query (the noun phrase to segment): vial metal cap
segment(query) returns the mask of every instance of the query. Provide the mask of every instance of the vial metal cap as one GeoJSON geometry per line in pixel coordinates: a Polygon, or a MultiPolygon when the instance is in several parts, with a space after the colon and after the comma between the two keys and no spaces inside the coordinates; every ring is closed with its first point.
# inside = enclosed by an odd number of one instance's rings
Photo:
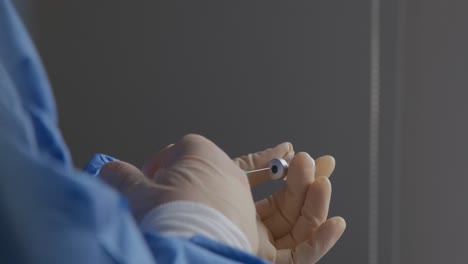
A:
{"type": "Polygon", "coordinates": [[[277,180],[282,179],[285,177],[286,177],[288,169],[288,163],[283,159],[272,159],[269,163],[269,175],[272,180],[277,180]]]}

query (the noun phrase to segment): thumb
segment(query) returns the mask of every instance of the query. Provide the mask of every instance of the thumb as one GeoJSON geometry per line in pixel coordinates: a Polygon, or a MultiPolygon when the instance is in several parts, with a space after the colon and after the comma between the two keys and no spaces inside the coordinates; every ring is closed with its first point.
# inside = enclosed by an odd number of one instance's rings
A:
{"type": "MultiPolygon", "coordinates": [[[[294,156],[294,152],[293,145],[288,142],[284,142],[272,148],[267,149],[262,151],[251,154],[245,155],[234,159],[233,161],[242,169],[246,171],[258,169],[267,167],[270,161],[275,158],[283,158],[289,163],[294,156]]],[[[262,172],[254,173],[248,176],[250,185],[252,188],[256,185],[266,181],[270,179],[268,172],[262,172]]]]}
{"type": "Polygon", "coordinates": [[[156,189],[150,181],[138,168],[128,163],[120,161],[115,161],[107,163],[103,166],[98,176],[105,182],[119,191],[128,201],[132,212],[136,220],[140,221],[146,213],[157,205],[154,195],[157,195],[156,189]]]}
{"type": "Polygon", "coordinates": [[[121,161],[111,161],[113,162],[106,163],[101,169],[98,176],[100,178],[105,182],[119,191],[124,194],[127,194],[132,188],[140,184],[146,180],[143,174],[139,169],[132,165],[128,163],[121,161]]]}
{"type": "Polygon", "coordinates": [[[174,144],[170,144],[157,153],[152,156],[146,163],[143,167],[142,170],[145,175],[149,178],[152,179],[154,178],[154,174],[160,169],[162,169],[170,166],[175,159],[176,159],[175,154],[176,154],[174,150],[174,144]]]}

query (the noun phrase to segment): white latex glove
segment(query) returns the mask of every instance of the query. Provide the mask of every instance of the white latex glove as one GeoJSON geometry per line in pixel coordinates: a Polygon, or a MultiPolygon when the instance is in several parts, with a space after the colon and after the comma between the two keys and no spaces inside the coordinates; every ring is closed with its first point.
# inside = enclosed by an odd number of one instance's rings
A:
{"type": "MultiPolygon", "coordinates": [[[[331,194],[331,184],[328,178],[332,173],[335,167],[335,159],[330,156],[323,156],[314,161],[307,153],[301,152],[294,156],[294,151],[291,143],[283,143],[273,148],[260,152],[243,156],[234,160],[242,170],[252,170],[266,167],[269,161],[274,158],[284,158],[290,163],[285,186],[267,198],[256,203],[257,215],[257,222],[260,242],[258,256],[277,263],[316,263],[323,255],[327,253],[340,237],[344,231],[346,225],[344,219],[340,217],[327,218],[331,194]]],[[[253,186],[269,179],[268,172],[250,174],[249,179],[251,185],[253,186]]]]}
{"type": "Polygon", "coordinates": [[[243,171],[219,148],[215,144],[203,137],[195,135],[187,135],[175,144],[167,147],[160,152],[154,155],[144,167],[143,172],[131,165],[121,161],[107,163],[101,170],[99,175],[105,181],[119,190],[128,199],[135,218],[139,221],[152,209],[158,206],[169,202],[182,200],[200,203],[216,209],[238,226],[250,242],[253,252],[257,252],[258,246],[258,234],[256,222],[256,212],[247,178],[243,171]]]}

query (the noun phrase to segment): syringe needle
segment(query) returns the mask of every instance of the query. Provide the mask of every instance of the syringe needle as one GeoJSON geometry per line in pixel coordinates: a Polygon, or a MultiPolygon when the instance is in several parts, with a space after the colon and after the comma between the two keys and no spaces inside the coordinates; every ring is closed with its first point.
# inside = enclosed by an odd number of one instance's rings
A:
{"type": "Polygon", "coordinates": [[[247,174],[259,172],[263,171],[270,170],[269,166],[268,168],[256,169],[257,170],[244,171],[245,174],[247,174]]]}

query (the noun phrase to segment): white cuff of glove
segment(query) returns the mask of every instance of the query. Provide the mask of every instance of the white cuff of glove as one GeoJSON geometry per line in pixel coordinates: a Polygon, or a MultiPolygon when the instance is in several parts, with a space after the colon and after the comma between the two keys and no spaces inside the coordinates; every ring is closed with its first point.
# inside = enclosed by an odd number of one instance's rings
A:
{"type": "Polygon", "coordinates": [[[252,247],[246,236],[237,225],[221,213],[215,209],[203,204],[189,201],[175,201],[164,204],[153,209],[145,215],[140,224],[140,227],[143,232],[158,232],[164,235],[190,237],[196,235],[200,235],[242,250],[252,253],[252,247]]]}

